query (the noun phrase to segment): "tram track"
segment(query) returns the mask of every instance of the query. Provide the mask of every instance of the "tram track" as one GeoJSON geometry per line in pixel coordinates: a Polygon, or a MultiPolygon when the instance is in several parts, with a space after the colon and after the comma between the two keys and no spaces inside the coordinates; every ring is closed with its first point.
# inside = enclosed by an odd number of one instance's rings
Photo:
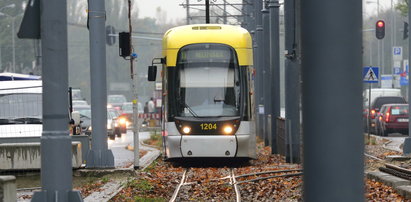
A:
{"type": "MultiPolygon", "coordinates": [[[[183,172],[180,179],[179,183],[174,191],[172,196],[169,202],[179,201],[179,194],[181,194],[181,189],[184,187],[200,185],[200,186],[205,187],[210,186],[210,185],[219,181],[229,180],[230,181],[222,184],[232,186],[235,194],[235,198],[233,194],[233,198],[236,202],[240,202],[241,200],[240,184],[254,182],[271,179],[273,178],[290,177],[300,176],[303,175],[302,169],[293,169],[275,170],[259,172],[243,174],[241,175],[235,175],[234,168],[229,168],[229,173],[227,176],[219,178],[203,179],[201,181],[189,178],[190,174],[193,176],[194,172],[189,174],[189,173],[192,168],[186,168],[183,172]],[[243,179],[240,182],[239,179],[243,179]]],[[[216,185],[211,185],[212,186],[216,185]]]]}
{"type": "Polygon", "coordinates": [[[379,170],[383,172],[388,173],[395,176],[408,180],[411,180],[411,170],[409,169],[404,168],[391,164],[385,164],[385,167],[380,167],[379,170]]]}
{"type": "Polygon", "coordinates": [[[178,201],[179,195],[181,192],[182,187],[190,185],[196,185],[207,186],[207,183],[213,183],[219,181],[225,180],[229,180],[228,184],[233,187],[233,188],[235,195],[235,200],[236,202],[240,202],[241,200],[240,189],[237,183],[235,174],[233,168],[229,168],[229,175],[224,177],[219,178],[205,179],[201,181],[196,180],[192,179],[190,179],[195,181],[190,181],[189,177],[189,173],[192,168],[186,168],[182,174],[181,179],[179,183],[174,191],[172,196],[170,200],[168,201],[171,202],[178,201]]]}

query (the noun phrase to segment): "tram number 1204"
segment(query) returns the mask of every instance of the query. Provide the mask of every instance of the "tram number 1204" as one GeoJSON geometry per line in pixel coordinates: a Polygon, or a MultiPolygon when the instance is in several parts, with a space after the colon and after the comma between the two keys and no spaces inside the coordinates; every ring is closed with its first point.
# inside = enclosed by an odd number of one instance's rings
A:
{"type": "Polygon", "coordinates": [[[216,130],[217,128],[217,127],[216,123],[212,124],[213,123],[202,123],[201,125],[200,123],[201,130],[216,130]]]}

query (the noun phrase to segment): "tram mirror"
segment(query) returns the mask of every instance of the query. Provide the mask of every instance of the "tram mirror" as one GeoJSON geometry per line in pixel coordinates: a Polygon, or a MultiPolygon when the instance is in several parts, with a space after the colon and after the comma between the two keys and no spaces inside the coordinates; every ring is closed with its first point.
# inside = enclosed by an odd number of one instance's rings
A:
{"type": "Polygon", "coordinates": [[[156,79],[157,70],[157,66],[149,66],[148,69],[148,81],[155,81],[156,79]]]}

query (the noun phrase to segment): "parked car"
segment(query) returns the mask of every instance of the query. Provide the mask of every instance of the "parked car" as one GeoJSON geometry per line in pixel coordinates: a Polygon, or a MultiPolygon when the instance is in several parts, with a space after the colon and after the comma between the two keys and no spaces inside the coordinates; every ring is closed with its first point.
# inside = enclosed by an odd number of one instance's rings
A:
{"type": "Polygon", "coordinates": [[[122,107],[123,103],[127,102],[126,97],[123,95],[108,95],[108,96],[107,102],[108,108],[113,108],[117,110],[118,111],[122,110],[121,109],[121,105],[122,107]]]}
{"type": "Polygon", "coordinates": [[[382,111],[380,121],[378,125],[378,127],[379,135],[383,136],[387,136],[389,133],[398,132],[404,134],[408,134],[409,111],[409,109],[408,104],[387,104],[383,106],[384,110],[382,111]]]}
{"type": "Polygon", "coordinates": [[[81,123],[80,122],[81,130],[82,132],[87,135],[91,135],[91,109],[89,105],[77,105],[73,106],[73,111],[77,111],[80,113],[80,117],[81,123]]]}
{"type": "Polygon", "coordinates": [[[368,120],[372,123],[371,124],[370,132],[375,133],[375,131],[373,130],[375,127],[375,119],[377,114],[380,110],[381,106],[385,104],[398,103],[398,104],[407,103],[405,99],[403,97],[399,96],[382,96],[374,99],[373,103],[371,105],[371,110],[369,114],[368,109],[364,109],[364,127],[366,130],[367,132],[368,128],[367,120],[368,120]]]}

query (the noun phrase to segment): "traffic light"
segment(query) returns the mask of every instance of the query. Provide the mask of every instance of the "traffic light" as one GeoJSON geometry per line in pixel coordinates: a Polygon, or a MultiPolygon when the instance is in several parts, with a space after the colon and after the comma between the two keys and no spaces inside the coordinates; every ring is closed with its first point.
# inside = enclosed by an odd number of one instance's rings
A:
{"type": "Polygon", "coordinates": [[[376,38],[379,39],[383,39],[385,35],[385,22],[382,20],[378,20],[376,23],[376,29],[375,27],[376,33],[376,38]]]}
{"type": "Polygon", "coordinates": [[[408,29],[408,23],[406,22],[404,22],[404,27],[403,32],[404,30],[403,35],[403,39],[407,39],[408,37],[409,32],[408,29]]]}
{"type": "Polygon", "coordinates": [[[130,56],[131,54],[130,37],[130,33],[128,32],[120,32],[119,35],[119,54],[120,56],[125,58],[130,56]]]}

